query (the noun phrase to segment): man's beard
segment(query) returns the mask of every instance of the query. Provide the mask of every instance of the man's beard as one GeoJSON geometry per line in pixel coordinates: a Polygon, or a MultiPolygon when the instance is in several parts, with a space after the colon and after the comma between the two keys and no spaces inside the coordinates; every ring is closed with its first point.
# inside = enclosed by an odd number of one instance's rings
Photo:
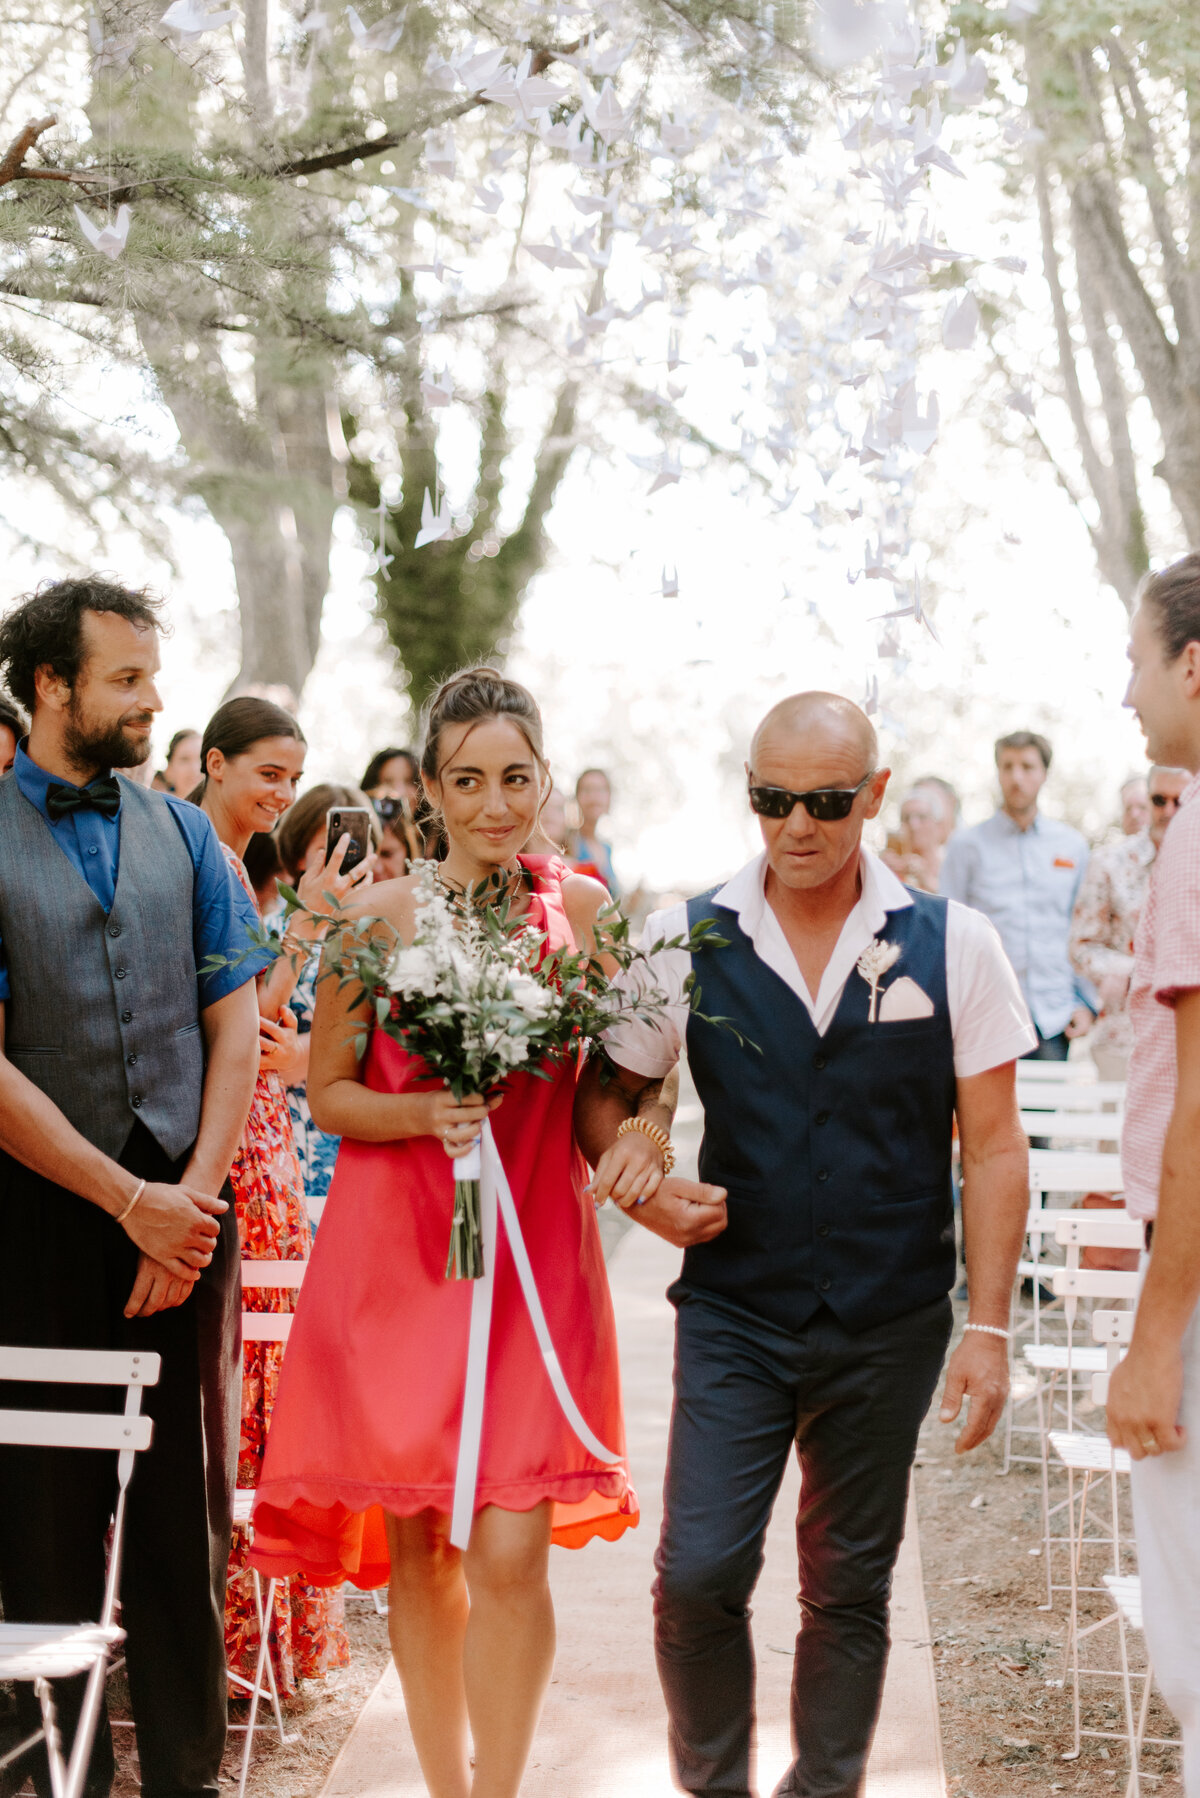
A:
{"type": "Polygon", "coordinates": [[[137,714],[131,714],[118,723],[102,727],[87,717],[73,700],[66,715],[64,734],[64,747],[70,760],[79,767],[128,768],[139,766],[146,761],[150,753],[150,737],[136,741],[125,735],[123,724],[144,721],[137,714]]]}

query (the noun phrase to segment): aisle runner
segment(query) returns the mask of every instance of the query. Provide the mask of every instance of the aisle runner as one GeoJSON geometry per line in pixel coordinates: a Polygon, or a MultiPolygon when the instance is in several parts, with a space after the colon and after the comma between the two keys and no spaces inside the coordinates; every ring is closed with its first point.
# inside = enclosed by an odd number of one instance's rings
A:
{"type": "MultiPolygon", "coordinates": [[[[678,1263],[678,1251],[635,1228],[610,1264],[622,1359],[630,1458],[643,1509],[642,1525],[613,1544],[598,1542],[581,1552],[552,1550],[551,1571],[560,1630],[556,1673],[521,1793],[526,1798],[671,1798],[662,1703],[653,1661],[649,1596],[669,1409],[672,1313],[663,1296],[678,1263]]],[[[893,1620],[894,1643],[882,1715],[867,1781],[865,1798],[944,1798],[945,1785],[915,1519],[910,1510],[910,1528],[896,1574],[893,1620]]],[[[793,1472],[784,1488],[768,1540],[767,1563],[757,1596],[754,1626],[759,1665],[759,1791],[768,1795],[788,1761],[787,1707],[796,1616],[794,1526],[796,1480],[793,1472]]],[[[330,1774],[320,1798],[424,1798],[396,1675],[390,1671],[372,1696],[330,1774]]]]}

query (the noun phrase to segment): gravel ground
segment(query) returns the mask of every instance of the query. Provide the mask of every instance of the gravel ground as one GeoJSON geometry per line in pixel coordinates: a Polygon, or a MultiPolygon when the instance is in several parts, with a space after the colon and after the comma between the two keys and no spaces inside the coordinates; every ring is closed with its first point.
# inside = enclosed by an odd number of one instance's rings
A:
{"type": "MultiPolygon", "coordinates": [[[[1124,1793],[1127,1766],[1124,1744],[1084,1740],[1079,1760],[1064,1758],[1072,1746],[1071,1703],[1062,1685],[1067,1594],[1057,1594],[1053,1613],[1039,1608],[1046,1600],[1044,1563],[1037,1549],[1042,1531],[1039,1468],[1018,1464],[1002,1475],[1002,1445],[997,1439],[961,1460],[952,1453],[953,1432],[936,1421],[937,1401],[923,1432],[916,1481],[923,1561],[950,1798],[1008,1798],[1013,1792],[1124,1793]]],[[[1142,1764],[1148,1794],[1181,1792],[1178,1752],[1147,1749],[1142,1764]]],[[[1118,1683],[1083,1681],[1084,1694],[1096,1694],[1083,1721],[1102,1728],[1120,1728],[1118,1683]]],[[[1156,1696],[1152,1705],[1148,1734],[1175,1736],[1175,1723],[1156,1696]]],[[[1101,1631],[1092,1665],[1116,1665],[1116,1631],[1101,1631]]],[[[1140,1637],[1131,1637],[1131,1665],[1142,1668],[1140,1637]]],[[[1112,1606],[1092,1600],[1091,1616],[1106,1615],[1112,1606]]],[[[1065,1555],[1055,1565],[1067,1576],[1065,1555]]]]}

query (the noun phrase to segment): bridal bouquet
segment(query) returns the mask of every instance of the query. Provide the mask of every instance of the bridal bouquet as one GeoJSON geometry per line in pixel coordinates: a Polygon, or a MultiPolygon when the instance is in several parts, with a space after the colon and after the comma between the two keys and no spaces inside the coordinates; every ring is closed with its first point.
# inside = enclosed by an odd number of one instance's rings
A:
{"type": "MultiPolygon", "coordinates": [[[[629,924],[611,908],[598,921],[596,948],[588,952],[547,951],[545,936],[512,916],[502,877],[459,896],[439,884],[435,863],[420,867],[413,940],[405,945],[375,919],[342,925],[330,939],[323,978],[336,977],[340,986],[358,987],[354,1002],[370,999],[375,1026],[425,1062],[430,1074],[443,1080],[455,1097],[496,1092],[515,1069],[550,1079],[555,1064],[603,1041],[605,1032],[622,1018],[662,1014],[666,1001],[659,989],[613,987],[596,961],[597,952],[615,959],[622,971],[647,957],[630,943],[629,924]]],[[[478,1279],[483,1271],[478,1146],[455,1161],[455,1204],[445,1277],[478,1279]]],[[[704,921],[691,936],[653,947],[684,947],[712,934],[712,922],[704,921]]],[[[360,1056],[366,1048],[366,1032],[355,1042],[360,1056]]]]}

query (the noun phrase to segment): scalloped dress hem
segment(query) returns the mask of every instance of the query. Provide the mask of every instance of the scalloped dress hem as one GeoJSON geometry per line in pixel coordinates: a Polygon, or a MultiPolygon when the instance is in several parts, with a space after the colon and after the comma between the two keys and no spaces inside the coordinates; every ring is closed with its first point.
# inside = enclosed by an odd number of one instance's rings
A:
{"type": "MultiPolygon", "coordinates": [[[[248,1560],[266,1578],[300,1574],[316,1586],[339,1585],[347,1580],[364,1591],[388,1584],[390,1568],[384,1513],[407,1518],[428,1510],[450,1514],[453,1487],[380,1487],[345,1479],[337,1482],[281,1481],[259,1489],[254,1510],[255,1534],[248,1560]]],[[[554,1500],[553,1545],[578,1550],[594,1539],[614,1542],[641,1522],[637,1496],[622,1472],[610,1474],[574,1474],[499,1485],[477,1494],[476,1512],[492,1504],[517,1513],[529,1511],[546,1499],[554,1500]]]]}

